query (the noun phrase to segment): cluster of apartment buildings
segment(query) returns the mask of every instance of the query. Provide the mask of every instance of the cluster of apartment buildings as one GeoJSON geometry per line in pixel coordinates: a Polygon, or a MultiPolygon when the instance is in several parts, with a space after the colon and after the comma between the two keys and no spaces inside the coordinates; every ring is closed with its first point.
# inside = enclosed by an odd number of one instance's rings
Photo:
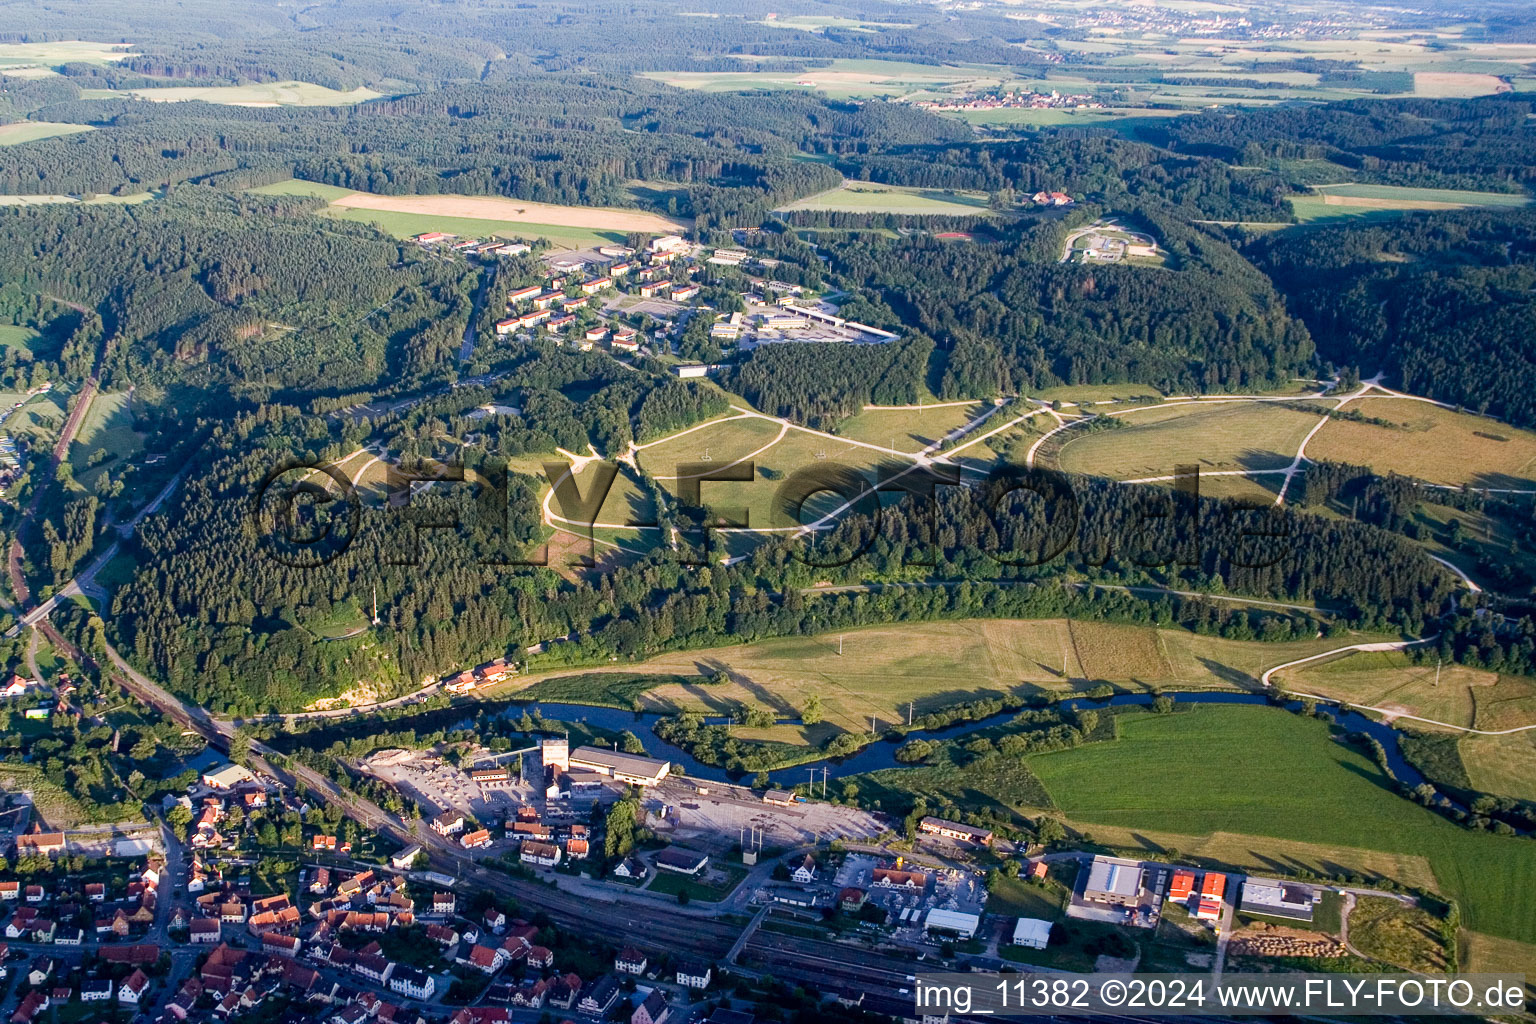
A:
{"type": "Polygon", "coordinates": [[[514,255],[531,251],[530,245],[520,242],[514,242],[497,239],[486,240],[470,237],[461,237],[452,233],[437,231],[419,233],[413,240],[424,247],[440,247],[464,254],[492,258],[505,255],[514,255]]]}

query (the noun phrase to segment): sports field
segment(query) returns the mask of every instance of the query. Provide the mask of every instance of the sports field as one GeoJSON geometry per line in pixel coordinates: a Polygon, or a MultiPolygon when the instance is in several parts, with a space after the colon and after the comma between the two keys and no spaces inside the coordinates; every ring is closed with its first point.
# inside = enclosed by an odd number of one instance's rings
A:
{"type": "Polygon", "coordinates": [[[1393,215],[1405,211],[1457,210],[1478,207],[1509,207],[1526,205],[1531,199],[1523,194],[1500,193],[1362,184],[1341,184],[1337,185],[1314,186],[1313,194],[1293,197],[1290,201],[1297,218],[1303,223],[1352,217],[1393,215]]]}
{"type": "Polygon", "coordinates": [[[128,97],[155,102],[198,101],[217,104],[250,107],[307,106],[333,106],[350,105],[377,98],[383,94],[361,86],[348,91],[340,91],[316,84],[297,81],[222,86],[173,86],[120,90],[84,90],[85,98],[117,98],[128,97]]]}
{"type": "Polygon", "coordinates": [[[1499,937],[1536,943],[1536,847],[1526,840],[1467,831],[1398,796],[1374,763],[1361,753],[1332,741],[1325,724],[1273,708],[1205,706],[1166,716],[1132,715],[1122,723],[1122,739],[1029,758],[1028,762],[1057,805],[1072,821],[1136,830],[1145,827],[1195,837],[1221,832],[1250,837],[1251,849],[1262,855],[1273,837],[1333,847],[1344,868],[1363,863],[1369,852],[1425,858],[1441,891],[1460,900],[1467,927],[1499,937]]]}
{"type": "Polygon", "coordinates": [[[797,200],[778,208],[779,211],[820,211],[890,213],[895,214],[950,214],[970,216],[988,213],[987,198],[983,193],[898,186],[859,181],[848,181],[836,189],[797,200]]]}
{"type": "Polygon", "coordinates": [[[1337,419],[1330,420],[1308,444],[1307,457],[1365,465],[1380,473],[1394,472],[1434,483],[1520,489],[1536,488],[1536,433],[1507,426],[1494,420],[1441,408],[1426,402],[1388,398],[1369,398],[1347,404],[1346,409],[1396,424],[1392,428],[1337,419]]]}
{"type": "Polygon", "coordinates": [[[1155,405],[1114,417],[1123,425],[1114,429],[1069,431],[1057,458],[1062,470],[1126,480],[1171,475],[1177,465],[1197,465],[1203,470],[1216,471],[1274,469],[1289,465],[1306,434],[1321,417],[1271,403],[1235,402],[1217,404],[1155,405]]]}
{"type": "Polygon", "coordinates": [[[68,135],[92,130],[90,125],[86,125],[39,121],[23,121],[0,126],[0,145],[15,145],[43,139],[68,135]]]}

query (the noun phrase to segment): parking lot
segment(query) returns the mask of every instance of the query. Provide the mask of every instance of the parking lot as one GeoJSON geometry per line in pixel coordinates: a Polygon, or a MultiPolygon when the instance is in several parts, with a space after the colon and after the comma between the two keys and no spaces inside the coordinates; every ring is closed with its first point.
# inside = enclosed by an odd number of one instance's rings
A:
{"type": "Polygon", "coordinates": [[[674,808],[669,827],[674,837],[695,839],[724,847],[737,844],[744,830],[758,829],[766,846],[793,846],[838,839],[871,839],[887,828],[874,814],[858,808],[815,803],[780,806],[765,804],[752,791],[711,783],[708,794],[699,794],[690,782],[670,782],[646,794],[646,808],[653,811],[666,803],[674,808]]]}
{"type": "MultiPolygon", "coordinates": [[[[429,752],[383,751],[364,762],[364,769],[383,781],[393,785],[434,813],[451,808],[472,816],[483,823],[499,822],[513,812],[517,806],[531,802],[537,794],[534,787],[524,782],[516,782],[508,788],[484,788],[472,781],[466,771],[429,752]]],[[[466,758],[465,765],[473,765],[476,759],[466,758]]]]}

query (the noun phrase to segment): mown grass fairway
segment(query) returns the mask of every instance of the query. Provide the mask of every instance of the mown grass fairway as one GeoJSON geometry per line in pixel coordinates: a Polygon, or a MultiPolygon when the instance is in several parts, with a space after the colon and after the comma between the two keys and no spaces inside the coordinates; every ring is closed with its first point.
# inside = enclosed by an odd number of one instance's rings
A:
{"type": "Polygon", "coordinates": [[[1527,840],[1469,832],[1394,794],[1391,783],[1364,754],[1332,741],[1325,724],[1274,708],[1202,706],[1169,716],[1137,715],[1123,721],[1121,739],[1027,759],[1057,805],[1074,821],[1135,829],[1152,827],[1193,835],[1225,832],[1248,836],[1256,855],[1265,856],[1270,837],[1324,844],[1340,849],[1382,852],[1425,857],[1442,891],[1460,901],[1468,928],[1525,942],[1536,942],[1536,847],[1527,840]]]}
{"type": "Polygon", "coordinates": [[[411,238],[430,231],[441,231],[465,237],[544,238],[557,245],[578,248],[623,241],[625,234],[620,231],[601,231],[546,224],[442,216],[420,213],[390,212],[333,206],[321,211],[326,215],[349,221],[372,224],[396,238],[411,238]]]}
{"type": "Polygon", "coordinates": [[[1009,77],[1005,68],[995,65],[927,65],[904,61],[869,59],[834,59],[824,67],[805,68],[799,71],[716,71],[704,72],[670,71],[648,72],[643,75],[680,88],[708,91],[732,91],[754,89],[816,90],[834,98],[893,96],[982,88],[998,85],[1009,77]]]}
{"type": "Polygon", "coordinates": [[[1481,417],[1446,409],[1423,402],[1382,397],[1351,402],[1345,409],[1392,422],[1393,428],[1335,419],[1324,426],[1308,445],[1307,455],[1314,459],[1340,461],[1367,466],[1379,473],[1395,472],[1433,483],[1499,488],[1536,488],[1536,434],[1481,417]]]}
{"type": "Polygon", "coordinates": [[[1069,433],[1057,457],[1062,470],[1128,480],[1173,474],[1176,466],[1193,464],[1210,471],[1277,469],[1289,465],[1306,434],[1321,417],[1272,403],[1234,402],[1230,403],[1153,406],[1116,416],[1119,428],[1069,433]]]}
{"type": "Polygon", "coordinates": [[[78,485],[89,489],[104,466],[108,471],[120,474],[124,468],[122,461],[136,455],[142,448],[143,439],[134,429],[129,397],[126,392],[113,392],[95,395],[68,453],[78,485]],[[94,467],[89,466],[91,457],[99,451],[107,452],[108,459],[94,467]]]}
{"type": "Polygon", "coordinates": [[[32,347],[42,337],[35,331],[26,327],[6,324],[0,326],[0,349],[20,349],[30,351],[32,347]]]}
{"type": "Polygon", "coordinates": [[[848,181],[839,188],[795,201],[777,209],[784,211],[829,211],[908,214],[950,214],[971,216],[988,213],[986,194],[951,190],[927,189],[880,184],[862,181],[848,181]]]}
{"type": "Polygon", "coordinates": [[[310,196],[331,201],[355,194],[354,190],[332,185],[298,179],[287,179],[276,183],[249,189],[253,193],[269,195],[289,195],[310,196]]]}
{"type": "MultiPolygon", "coordinates": [[[[781,425],[762,417],[734,415],[645,447],[638,453],[637,462],[643,470],[659,479],[675,478],[680,464],[706,462],[718,467],[727,465],[762,449],[774,441],[781,433],[781,425]]],[[[715,484],[705,486],[713,493],[715,484]]]]}
{"type": "Polygon", "coordinates": [[[92,130],[90,125],[86,125],[38,121],[23,121],[0,126],[0,145],[14,145],[48,138],[68,135],[92,130]]]}
{"type": "Polygon", "coordinates": [[[75,40],[57,40],[45,42],[0,43],[0,73],[11,67],[49,66],[73,61],[103,63],[125,59],[130,44],[75,40]]]}

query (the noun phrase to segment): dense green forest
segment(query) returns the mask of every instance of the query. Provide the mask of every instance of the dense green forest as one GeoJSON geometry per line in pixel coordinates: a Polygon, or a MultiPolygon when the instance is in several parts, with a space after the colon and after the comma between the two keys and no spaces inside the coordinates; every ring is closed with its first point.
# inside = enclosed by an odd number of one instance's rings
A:
{"type": "Polygon", "coordinates": [[[1536,213],[1523,209],[1504,212],[1480,211],[1408,215],[1392,221],[1324,227],[1262,239],[1248,248],[1249,254],[1287,296],[1294,312],[1306,322],[1323,358],[1338,365],[1355,366],[1366,376],[1382,370],[1400,387],[1525,425],[1536,423],[1536,354],[1531,345],[1536,323],[1536,213]]]}
{"type": "Polygon", "coordinates": [[[1016,393],[1063,383],[1088,384],[1129,381],[1154,385],[1170,392],[1227,388],[1255,388],[1284,380],[1311,364],[1312,344],[1305,327],[1291,316],[1268,280],[1223,240],[1185,224],[1166,208],[1149,201],[1131,208],[1154,232],[1171,257],[1167,269],[1059,263],[1068,221],[1024,222],[990,245],[954,246],[928,236],[891,241],[871,235],[824,246],[841,283],[874,298],[935,339],[943,362],[937,385],[944,397],[1016,393]]]}
{"type": "MultiPolygon", "coordinates": [[[[1160,496],[1096,481],[1030,477],[1059,501],[1021,498],[1016,480],[942,491],[937,537],[907,499],[851,518],[815,544],[775,536],[729,567],[698,550],[699,508],[662,509],[684,537],[582,573],[529,565],[543,540],[537,458],[559,449],[610,457],[725,411],[734,395],[797,422],[828,429],[866,405],[1026,395],[1055,385],[1135,384],[1169,393],[1259,389],[1343,367],[1520,423],[1536,422],[1528,339],[1536,328],[1536,215],[1518,211],[1438,213],[1253,236],[1218,222],[1294,220],[1288,201],[1318,172],[1377,182],[1525,190],[1536,164],[1531,98],[1369,100],[1173,116],[1125,133],[1076,126],[1000,136],[908,104],[790,92],[683,91],[639,75],[650,70],[803,70],[839,58],[1008,64],[1025,81],[1047,64],[1030,39],[1062,37],[1055,27],[979,11],[965,18],[876,0],[835,10],[872,25],[787,31],[746,0],[728,0],[705,17],[669,1],[640,7],[384,5],[279,9],[243,1],[207,9],[201,23],[124,3],[13,10],[0,40],[121,39],[135,48],[121,62],[68,62],[52,77],[0,77],[0,117],[87,125],[95,130],[0,148],[0,194],[155,193],[143,204],[0,208],[0,321],[40,336],[0,353],[2,383],[18,391],[47,380],[150,392],[133,422],[151,449],[187,464],[186,483],[124,544],[138,567],[105,610],[111,637],[176,690],[220,711],[291,707],[365,680],[396,691],[471,662],[562,637],[573,659],[617,657],[866,622],[983,615],[1069,614],[1167,622],[1243,638],[1311,635],[1310,617],[1234,610],[1206,600],[1108,593],[1091,584],[1143,584],[1314,603],[1336,622],[1420,633],[1449,614],[1453,657],[1525,665],[1530,623],[1491,633],[1458,602],[1450,578],[1413,544],[1414,485],[1325,467],[1308,477],[1306,504],[1350,517],[1201,503],[1198,547],[1187,517],[1158,515],[1160,496]],[[486,329],[501,310],[482,307],[473,362],[457,361],[476,293],[493,268],[394,240],[367,226],[317,216],[321,201],[246,192],[288,177],[383,194],[484,194],[555,203],[648,207],[692,222],[697,241],[749,245],[749,264],[698,269],[703,301],[728,313],[763,279],[835,293],[843,315],[899,334],[892,344],[721,346],[702,315],[680,332],[678,357],[722,364],[713,382],[677,379],[655,326],[634,315],[657,356],[626,360],[486,329]],[[310,568],[273,560],[251,510],[266,475],[285,460],[342,459],[368,444],[409,471],[472,470],[501,485],[495,509],[468,488],[434,487],[402,509],[364,508],[349,549],[310,568]],[[355,106],[249,107],[104,98],[92,90],[296,81],[381,94],[355,106]],[[988,194],[959,214],[772,210],[847,180],[988,194]],[[1157,239],[1160,265],[1064,263],[1068,234],[1108,215],[1157,239]],[[851,596],[801,593],[822,581],[928,583],[851,596]],[[377,586],[385,624],[338,640],[377,586]],[[1028,199],[1037,190],[1069,191],[1074,209],[1038,211],[1028,199]]],[[[25,478],[17,500],[39,499],[23,569],[37,589],[69,580],[146,496],[122,493],[134,477],[115,469],[78,489],[67,463],[53,479],[25,478]]],[[[497,288],[545,280],[531,255],[501,262],[497,288]]],[[[1328,77],[1367,73],[1310,57],[1293,68],[1328,77]]],[[[643,477],[637,502],[656,504],[660,488],[643,477]]],[[[1255,86],[1237,67],[1222,88],[1255,86]]]]}
{"type": "Polygon", "coordinates": [[[1521,190],[1536,181],[1536,120],[1532,119],[1533,101],[1529,94],[1507,94],[1467,100],[1356,100],[1317,106],[1284,106],[1237,112],[1223,111],[1178,118],[1143,132],[1150,140],[1178,151],[1217,156],[1245,166],[1263,166],[1272,160],[1326,160],[1371,181],[1407,185],[1521,190]]]}
{"type": "Polygon", "coordinates": [[[999,479],[981,490],[941,488],[935,537],[926,512],[901,505],[851,518],[809,551],[803,540],[766,541],[738,565],[689,569],[687,555],[665,550],[576,579],[514,561],[532,560],[539,523],[536,482],[514,474],[495,508],[464,488],[396,511],[365,509],[349,546],[327,564],[286,564],[269,556],[271,539],[252,524],[252,494],[278,454],[302,445],[323,457],[344,454],[347,444],[315,433],[313,418],[266,407],[215,431],[169,515],[151,519],[132,541],[139,570],[115,596],[106,618],[121,647],[179,692],[216,710],[245,711],[293,705],[333,693],[362,678],[400,690],[468,663],[519,651],[523,645],[572,636],[572,654],[625,656],[888,620],[1062,613],[1180,622],[1233,636],[1283,638],[1314,627],[1285,615],[1248,616],[1195,600],[1108,594],[1071,585],[1078,580],[1181,585],[1316,602],[1345,623],[1417,630],[1450,601],[1454,583],[1405,540],[1377,527],[1281,509],[1253,512],[1211,501],[1188,507],[1141,488],[1049,475],[999,479]],[[352,639],[327,641],[320,630],[377,588],[385,626],[352,639]],[[913,578],[967,581],[835,597],[804,596],[813,583],[913,578]]]}

